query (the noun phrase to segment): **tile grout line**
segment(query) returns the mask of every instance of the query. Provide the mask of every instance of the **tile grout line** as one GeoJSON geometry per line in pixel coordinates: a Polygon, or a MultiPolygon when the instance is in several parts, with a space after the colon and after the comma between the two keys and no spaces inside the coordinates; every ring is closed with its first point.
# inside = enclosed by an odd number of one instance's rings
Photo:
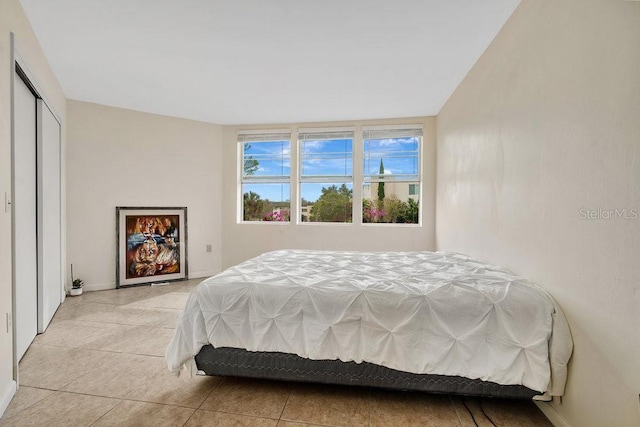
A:
{"type": "MultiPolygon", "coordinates": [[[[25,407],[13,415],[9,417],[4,418],[5,421],[20,414],[26,410],[32,407],[38,403],[50,397],[51,396],[47,396],[40,399],[38,400],[25,407]]],[[[56,390],[43,389],[45,390],[55,392],[56,390]]],[[[0,421],[2,421],[2,418],[0,418],[0,421]]],[[[27,386],[22,386],[25,387],[29,387],[27,386]]],[[[30,387],[33,388],[35,387],[30,387]]]]}
{"type": "Polygon", "coordinates": [[[173,404],[162,403],[153,401],[143,400],[131,398],[125,398],[108,396],[96,394],[86,393],[82,393],[74,391],[60,390],[51,390],[57,392],[73,394],[78,395],[82,395],[94,397],[98,397],[107,399],[111,399],[124,401],[128,401],[158,405],[168,406],[187,409],[192,409],[196,410],[199,408],[195,408],[188,406],[173,404]]]}
{"type": "MultiPolygon", "coordinates": [[[[198,411],[211,412],[220,414],[235,415],[242,417],[262,419],[268,420],[279,421],[278,419],[270,417],[256,415],[238,412],[226,411],[219,410],[201,409],[196,410],[198,411]]],[[[296,421],[294,422],[298,423],[307,424],[304,422],[300,422],[296,421]]],[[[287,420],[281,420],[284,421],[289,421],[287,420]]],[[[333,426],[329,426],[327,427],[331,427],[333,426]]]]}
{"type": "MultiPolygon", "coordinates": [[[[76,318],[68,318],[66,319],[60,319],[67,321],[75,321],[85,323],[89,322],[90,323],[102,324],[111,325],[128,326],[135,327],[148,327],[160,329],[175,329],[175,327],[171,327],[164,325],[164,326],[149,324],[139,324],[127,323],[109,322],[93,320],[84,319],[76,318]]],[[[38,334],[41,335],[43,334],[38,334]]]]}
{"type": "MultiPolygon", "coordinates": [[[[99,352],[115,354],[125,354],[137,356],[145,356],[159,358],[164,358],[164,356],[154,354],[134,353],[126,351],[106,350],[107,349],[84,347],[80,346],[80,347],[67,346],[63,345],[53,344],[45,343],[47,344],[39,343],[33,343],[41,346],[47,346],[61,348],[81,350],[95,351],[99,352]]],[[[34,387],[33,385],[28,387],[34,387]]]]}
{"type": "MultiPolygon", "coordinates": [[[[103,321],[86,319],[76,318],[67,318],[65,319],[61,319],[55,323],[64,322],[75,322],[84,324],[91,323],[101,325],[116,325],[121,326],[142,327],[160,329],[165,329],[170,327],[164,326],[159,326],[151,324],[141,324],[121,323],[107,322],[103,321]]],[[[43,332],[45,333],[40,333],[36,335],[44,335],[47,331],[43,332]]],[[[170,329],[175,329],[174,327],[170,329]]]]}
{"type": "Polygon", "coordinates": [[[94,425],[108,414],[114,410],[114,409],[122,404],[124,400],[122,399],[116,399],[120,401],[119,402],[106,412],[103,414],[90,424],[89,423],[89,427],[93,426],[94,425]]]}
{"type": "Polygon", "coordinates": [[[294,385],[291,385],[287,398],[284,405],[283,405],[282,409],[278,418],[278,422],[282,420],[282,416],[285,410],[290,398],[293,391],[294,385]]]}
{"type": "Polygon", "coordinates": [[[202,406],[207,400],[214,392],[224,381],[226,377],[221,377],[221,379],[211,390],[198,406],[196,409],[197,410],[201,409],[202,406]]]}
{"type": "Polygon", "coordinates": [[[202,406],[207,400],[214,392],[224,380],[226,378],[224,377],[220,377],[222,378],[212,389],[209,393],[203,400],[200,404],[192,413],[188,418],[183,425],[183,427],[186,426],[191,419],[195,414],[198,410],[199,411],[202,406]]]}
{"type": "MultiPolygon", "coordinates": [[[[46,346],[60,348],[73,349],[82,350],[93,351],[112,354],[127,354],[137,356],[145,356],[157,358],[163,358],[166,356],[162,356],[149,354],[133,353],[125,351],[120,351],[100,349],[95,348],[79,347],[66,346],[62,345],[53,344],[45,343],[47,344],[41,343],[33,343],[37,346],[46,346]]],[[[25,386],[35,388],[39,388],[41,387],[30,386],[25,384],[25,386]]]]}
{"type": "Polygon", "coordinates": [[[451,405],[453,408],[455,413],[458,420],[458,424],[462,427],[463,427],[462,421],[460,417],[460,415],[457,408],[453,401],[453,399],[451,395],[448,395],[449,400],[451,405]]]}
{"type": "Polygon", "coordinates": [[[194,410],[191,414],[185,421],[182,425],[182,427],[186,426],[198,410],[199,409],[194,409],[194,410]]]}

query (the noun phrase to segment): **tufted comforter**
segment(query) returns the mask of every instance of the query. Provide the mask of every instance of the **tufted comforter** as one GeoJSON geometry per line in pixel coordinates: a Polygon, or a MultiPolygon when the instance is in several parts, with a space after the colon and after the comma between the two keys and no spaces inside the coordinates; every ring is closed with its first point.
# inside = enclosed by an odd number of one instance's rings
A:
{"type": "Polygon", "coordinates": [[[252,351],[283,352],[310,358],[374,363],[405,372],[458,376],[489,381],[504,385],[518,384],[549,395],[563,395],[566,378],[566,368],[573,346],[568,326],[562,312],[553,299],[541,288],[501,268],[483,263],[460,254],[433,252],[342,252],[302,250],[281,250],[267,253],[233,267],[202,282],[190,296],[179,318],[175,334],[166,352],[169,369],[178,374],[184,366],[195,369],[193,358],[203,346],[243,348],[252,351]]]}

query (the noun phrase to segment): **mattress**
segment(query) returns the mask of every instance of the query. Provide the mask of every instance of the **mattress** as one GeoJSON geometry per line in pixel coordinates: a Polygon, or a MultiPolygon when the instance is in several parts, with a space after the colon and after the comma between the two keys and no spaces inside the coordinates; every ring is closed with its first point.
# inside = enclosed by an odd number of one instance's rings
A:
{"type": "Polygon", "coordinates": [[[277,352],[291,354],[313,360],[339,360],[343,362],[368,363],[408,373],[456,376],[507,385],[521,385],[547,395],[563,395],[566,378],[566,368],[573,346],[568,326],[560,308],[542,288],[501,268],[484,263],[460,254],[437,252],[349,252],[301,250],[284,250],[267,253],[233,267],[202,282],[190,296],[179,318],[175,334],[166,352],[167,363],[172,372],[179,373],[185,366],[195,372],[194,356],[206,345],[244,349],[255,352],[277,352]]]}

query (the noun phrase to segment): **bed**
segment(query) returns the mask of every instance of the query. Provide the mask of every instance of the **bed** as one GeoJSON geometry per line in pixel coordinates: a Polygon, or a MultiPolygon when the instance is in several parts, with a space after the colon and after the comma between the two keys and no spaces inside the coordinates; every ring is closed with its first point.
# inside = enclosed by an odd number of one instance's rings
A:
{"type": "Polygon", "coordinates": [[[564,394],[568,363],[573,345],[568,325],[561,309],[550,295],[538,286],[503,269],[460,254],[440,252],[361,252],[298,250],[281,250],[267,253],[230,268],[202,282],[189,297],[166,353],[169,370],[178,375],[184,369],[197,373],[330,383],[488,396],[547,399],[564,394]]]}

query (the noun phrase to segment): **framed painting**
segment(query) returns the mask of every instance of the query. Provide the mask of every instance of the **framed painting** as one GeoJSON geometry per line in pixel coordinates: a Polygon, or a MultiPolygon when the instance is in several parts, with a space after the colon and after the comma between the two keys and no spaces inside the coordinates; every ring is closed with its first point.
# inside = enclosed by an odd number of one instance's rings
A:
{"type": "Polygon", "coordinates": [[[187,279],[187,207],[116,207],[116,288],[187,279]]]}

